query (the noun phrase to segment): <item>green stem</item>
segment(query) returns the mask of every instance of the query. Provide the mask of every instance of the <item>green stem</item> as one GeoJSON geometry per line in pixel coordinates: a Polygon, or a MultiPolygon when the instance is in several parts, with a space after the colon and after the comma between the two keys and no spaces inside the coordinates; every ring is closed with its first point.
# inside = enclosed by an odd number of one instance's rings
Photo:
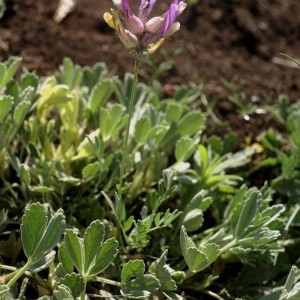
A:
{"type": "Polygon", "coordinates": [[[30,266],[30,262],[28,260],[27,262],[21,269],[17,270],[17,271],[7,284],[7,286],[11,288],[20,277],[27,271],[30,266]]]}
{"type": "Polygon", "coordinates": [[[225,299],[213,292],[208,290],[204,290],[203,292],[212,297],[219,300],[225,300],[225,299]]]}
{"type": "Polygon", "coordinates": [[[101,277],[98,277],[98,275],[95,279],[95,281],[100,282],[106,284],[113,285],[119,287],[121,287],[121,283],[116,281],[101,277]]]}
{"type": "Polygon", "coordinates": [[[119,190],[120,194],[121,194],[123,183],[123,178],[125,170],[126,165],[126,161],[128,154],[128,148],[129,132],[134,108],[134,104],[136,89],[138,79],[138,75],[140,62],[137,58],[135,61],[134,71],[134,75],[131,93],[129,105],[129,119],[127,123],[125,135],[125,139],[124,150],[121,163],[120,173],[119,186],[119,190]]]}
{"type": "Polygon", "coordinates": [[[238,240],[237,239],[233,239],[233,240],[220,249],[220,255],[227,251],[231,248],[237,245],[235,244],[238,244],[238,240]]]}
{"type": "Polygon", "coordinates": [[[85,300],[86,298],[86,289],[87,285],[88,277],[86,274],[82,274],[82,276],[84,284],[84,288],[81,294],[80,295],[80,300],[85,300]]]}

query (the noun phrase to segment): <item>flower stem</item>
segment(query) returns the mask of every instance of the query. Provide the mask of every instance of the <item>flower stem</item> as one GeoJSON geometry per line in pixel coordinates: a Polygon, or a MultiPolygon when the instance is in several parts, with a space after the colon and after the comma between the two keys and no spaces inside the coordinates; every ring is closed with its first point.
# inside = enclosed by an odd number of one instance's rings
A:
{"type": "Polygon", "coordinates": [[[126,161],[128,154],[128,146],[129,134],[132,116],[133,115],[135,96],[137,83],[138,79],[138,75],[140,62],[137,58],[135,61],[134,72],[134,76],[132,86],[129,105],[129,119],[127,123],[125,135],[125,141],[123,154],[122,158],[120,171],[119,186],[119,191],[121,195],[122,193],[123,179],[126,165],[126,161]]]}

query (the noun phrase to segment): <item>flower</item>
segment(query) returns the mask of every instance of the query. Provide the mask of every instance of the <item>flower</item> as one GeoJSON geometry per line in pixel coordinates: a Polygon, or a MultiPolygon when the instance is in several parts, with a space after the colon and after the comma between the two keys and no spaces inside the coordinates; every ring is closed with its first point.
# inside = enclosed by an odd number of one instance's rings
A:
{"type": "Polygon", "coordinates": [[[160,16],[156,16],[149,19],[149,15],[150,15],[156,0],[141,0],[138,15],[133,14],[129,4],[129,0],[112,0],[116,8],[111,10],[111,13],[106,12],[104,15],[104,19],[109,26],[117,31],[119,37],[128,50],[135,51],[141,58],[156,51],[163,43],[165,39],[171,36],[180,29],[180,23],[176,21],[177,17],[182,13],[186,6],[185,0],[174,0],[167,11],[160,16]]]}

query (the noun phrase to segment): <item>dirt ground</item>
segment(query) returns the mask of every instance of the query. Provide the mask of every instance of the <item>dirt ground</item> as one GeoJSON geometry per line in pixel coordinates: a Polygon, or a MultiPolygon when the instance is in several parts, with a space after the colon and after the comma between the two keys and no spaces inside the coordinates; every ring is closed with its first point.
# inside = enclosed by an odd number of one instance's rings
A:
{"type": "MultiPolygon", "coordinates": [[[[246,121],[236,114],[236,108],[228,99],[229,92],[221,79],[229,81],[235,78],[244,83],[245,101],[277,101],[278,95],[285,93],[295,102],[300,96],[300,70],[285,61],[279,53],[284,53],[299,59],[300,39],[300,1],[290,0],[199,0],[197,5],[188,7],[179,18],[181,29],[164,47],[172,55],[174,50],[181,49],[181,54],[174,56],[174,67],[160,78],[163,84],[182,84],[201,79],[205,81],[205,92],[208,101],[219,99],[215,112],[221,120],[228,121],[227,131],[236,130],[242,131],[242,135],[256,135],[263,129],[273,124],[273,117],[257,115],[246,121]]],[[[116,74],[122,77],[125,71],[132,71],[134,58],[123,46],[114,33],[104,22],[102,17],[104,12],[109,11],[112,6],[112,0],[79,0],[75,10],[58,25],[53,19],[59,0],[6,0],[7,11],[0,21],[0,61],[12,55],[23,56],[23,67],[43,75],[51,74],[67,55],[76,63],[82,65],[92,65],[99,61],[104,61],[112,74],[116,74]]],[[[161,12],[165,11],[171,1],[157,0],[157,7],[161,12]]],[[[141,74],[141,80],[147,79],[151,71],[146,68],[141,74]]]]}

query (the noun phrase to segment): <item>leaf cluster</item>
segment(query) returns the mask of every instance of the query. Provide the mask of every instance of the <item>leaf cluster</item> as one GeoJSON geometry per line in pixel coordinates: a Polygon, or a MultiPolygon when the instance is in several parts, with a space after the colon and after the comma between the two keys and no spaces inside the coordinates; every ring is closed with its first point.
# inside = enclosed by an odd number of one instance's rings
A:
{"type": "Polygon", "coordinates": [[[23,298],[29,285],[39,286],[39,299],[85,299],[99,297],[129,299],[152,299],[156,297],[173,299],[214,297],[218,299],[241,297],[257,299],[297,299],[299,295],[299,280],[298,257],[295,250],[298,242],[299,208],[297,201],[299,194],[300,145],[297,135],[300,129],[299,117],[300,105],[289,105],[286,98],[281,98],[275,111],[279,121],[286,123],[286,135],[281,135],[273,130],[266,131],[259,140],[263,153],[255,166],[256,148],[253,144],[236,150],[237,138],[233,133],[222,137],[204,135],[207,125],[208,113],[193,109],[191,103],[202,98],[201,86],[181,86],[171,97],[164,97],[160,86],[140,83],[136,86],[135,105],[129,135],[128,153],[122,186],[118,186],[124,142],[124,130],[128,122],[128,105],[133,83],[133,74],[126,74],[123,79],[109,76],[105,64],[99,63],[92,67],[81,67],[66,58],[56,74],[40,79],[36,74],[24,71],[18,80],[13,78],[21,62],[20,58],[13,57],[0,65],[0,258],[1,262],[0,297],[23,298]],[[246,176],[270,166],[274,168],[274,178],[260,187],[249,187],[246,176]],[[259,266],[264,272],[258,276],[253,276],[259,266]]]}

